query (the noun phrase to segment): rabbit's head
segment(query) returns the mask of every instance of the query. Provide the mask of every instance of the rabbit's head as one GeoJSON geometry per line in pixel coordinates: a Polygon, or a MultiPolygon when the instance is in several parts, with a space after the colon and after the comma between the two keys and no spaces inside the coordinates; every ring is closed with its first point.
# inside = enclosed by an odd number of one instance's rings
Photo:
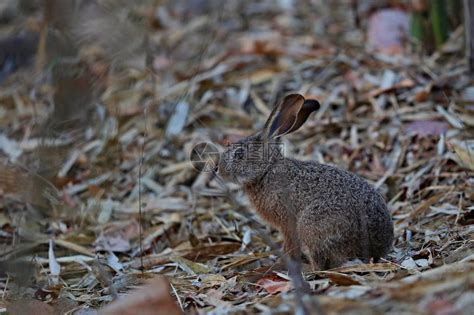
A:
{"type": "Polygon", "coordinates": [[[255,134],[240,140],[240,141],[230,144],[222,155],[219,166],[219,172],[223,177],[234,181],[241,184],[253,183],[259,180],[271,166],[283,158],[282,144],[279,140],[280,137],[295,131],[301,127],[311,113],[320,107],[319,102],[315,100],[305,100],[304,97],[298,94],[290,94],[274,107],[263,129],[255,134]]]}

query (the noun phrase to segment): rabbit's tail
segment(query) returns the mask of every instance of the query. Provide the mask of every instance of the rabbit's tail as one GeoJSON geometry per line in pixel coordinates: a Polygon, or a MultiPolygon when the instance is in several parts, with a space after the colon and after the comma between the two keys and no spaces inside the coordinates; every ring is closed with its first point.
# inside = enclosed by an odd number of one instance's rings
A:
{"type": "Polygon", "coordinates": [[[391,249],[393,244],[394,236],[393,224],[389,213],[385,205],[386,204],[378,204],[373,207],[368,211],[372,211],[371,215],[371,219],[368,224],[369,238],[369,243],[367,248],[371,249],[370,250],[370,257],[374,258],[374,260],[385,257],[391,249]]]}

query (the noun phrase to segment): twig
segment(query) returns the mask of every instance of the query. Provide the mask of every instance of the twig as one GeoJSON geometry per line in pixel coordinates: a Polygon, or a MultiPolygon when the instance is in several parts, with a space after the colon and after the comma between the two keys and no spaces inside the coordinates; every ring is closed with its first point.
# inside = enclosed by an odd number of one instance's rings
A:
{"type": "Polygon", "coordinates": [[[41,22],[37,51],[36,69],[38,76],[43,68],[45,63],[46,45],[46,36],[47,36],[49,20],[51,19],[52,9],[53,4],[51,0],[47,0],[44,7],[43,18],[41,22]]]}
{"type": "Polygon", "coordinates": [[[174,294],[175,294],[177,301],[182,311],[184,312],[184,308],[181,300],[175,288],[171,283],[170,281],[170,285],[172,289],[174,294]]]}
{"type": "Polygon", "coordinates": [[[5,296],[6,292],[9,282],[10,277],[7,273],[7,278],[6,280],[4,289],[2,293],[2,298],[0,299],[5,300],[5,296]]]}
{"type": "Polygon", "coordinates": [[[140,259],[140,268],[142,272],[144,271],[143,256],[143,244],[142,221],[142,170],[144,159],[144,152],[146,143],[147,135],[147,106],[145,105],[143,113],[144,117],[144,129],[143,142],[141,148],[140,156],[140,160],[138,173],[138,192],[139,214],[138,218],[139,220],[139,237],[140,259]]]}
{"type": "Polygon", "coordinates": [[[469,63],[470,72],[473,73],[474,71],[474,41],[472,37],[474,34],[474,23],[473,19],[474,15],[474,4],[469,0],[464,0],[464,10],[465,26],[464,26],[466,38],[466,53],[469,63]]]}

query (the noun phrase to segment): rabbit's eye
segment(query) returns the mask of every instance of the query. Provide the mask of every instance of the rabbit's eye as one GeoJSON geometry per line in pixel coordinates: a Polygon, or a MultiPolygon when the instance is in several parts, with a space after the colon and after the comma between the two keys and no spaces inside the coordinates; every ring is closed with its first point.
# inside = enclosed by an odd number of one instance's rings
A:
{"type": "Polygon", "coordinates": [[[239,160],[244,158],[244,152],[243,148],[239,148],[235,150],[233,155],[234,155],[235,160],[236,159],[240,159],[239,160]]]}

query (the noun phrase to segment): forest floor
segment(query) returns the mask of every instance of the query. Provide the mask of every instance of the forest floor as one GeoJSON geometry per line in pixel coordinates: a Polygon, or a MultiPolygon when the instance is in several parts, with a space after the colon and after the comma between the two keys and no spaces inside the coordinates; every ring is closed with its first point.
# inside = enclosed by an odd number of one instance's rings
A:
{"type": "MultiPolygon", "coordinates": [[[[367,24],[357,28],[348,5],[301,5],[293,9],[263,1],[257,4],[231,0],[222,8],[214,1],[181,1],[158,8],[149,1],[117,7],[106,1],[99,1],[107,10],[95,10],[86,23],[53,17],[44,50],[39,46],[35,61],[3,80],[0,90],[0,183],[0,308],[31,307],[37,314],[58,313],[90,314],[157,274],[165,275],[177,305],[186,312],[226,314],[263,312],[293,313],[302,301],[313,314],[469,314],[474,308],[474,177],[474,84],[464,57],[463,27],[453,32],[444,46],[429,54],[402,42],[384,52],[369,47],[367,24]],[[192,148],[200,142],[210,142],[220,148],[261,128],[276,101],[292,91],[319,100],[322,106],[299,131],[283,139],[285,155],[304,160],[315,160],[348,169],[373,183],[386,199],[395,227],[395,244],[388,257],[380,262],[302,273],[312,292],[304,297],[296,293],[287,269],[278,264],[282,252],[267,243],[269,238],[279,249],[283,236],[258,217],[239,185],[221,182],[213,172],[197,172],[189,159],[192,148]],[[81,43],[78,56],[56,59],[50,56],[67,55],[59,40],[67,30],[73,40],[81,43]],[[149,23],[145,38],[143,21],[149,23]]],[[[10,36],[23,27],[41,33],[41,14],[37,10],[0,26],[2,36],[10,36]]],[[[88,7],[72,13],[84,17],[88,7]]]]}

